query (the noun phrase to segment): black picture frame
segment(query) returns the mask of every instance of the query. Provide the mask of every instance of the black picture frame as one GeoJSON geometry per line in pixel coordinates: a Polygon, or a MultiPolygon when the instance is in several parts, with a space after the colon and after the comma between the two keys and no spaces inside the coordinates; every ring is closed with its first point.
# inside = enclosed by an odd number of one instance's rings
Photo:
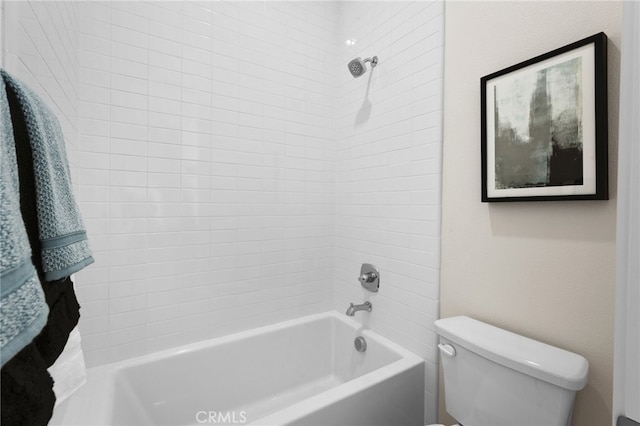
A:
{"type": "Polygon", "coordinates": [[[605,200],[609,199],[608,188],[607,36],[602,32],[485,76],[481,78],[481,120],[482,202],[581,200],[605,200]]]}

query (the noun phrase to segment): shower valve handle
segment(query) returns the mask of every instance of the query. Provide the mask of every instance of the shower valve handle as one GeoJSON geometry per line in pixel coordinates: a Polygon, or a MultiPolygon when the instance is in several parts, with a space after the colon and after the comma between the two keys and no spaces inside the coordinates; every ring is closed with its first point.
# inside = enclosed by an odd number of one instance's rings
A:
{"type": "Polygon", "coordinates": [[[362,287],[369,291],[374,292],[378,292],[379,287],[380,283],[380,273],[378,269],[373,265],[369,264],[362,264],[362,265],[358,279],[361,283],[362,287]]]}
{"type": "Polygon", "coordinates": [[[362,282],[360,283],[370,283],[375,281],[377,277],[378,276],[374,273],[376,272],[371,272],[367,273],[364,273],[359,276],[358,280],[362,282]]]}

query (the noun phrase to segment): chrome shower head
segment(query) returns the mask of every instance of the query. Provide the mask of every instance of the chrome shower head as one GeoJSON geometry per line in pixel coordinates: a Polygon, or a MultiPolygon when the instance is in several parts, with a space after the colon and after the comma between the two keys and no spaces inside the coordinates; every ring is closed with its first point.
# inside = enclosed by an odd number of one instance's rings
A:
{"type": "Polygon", "coordinates": [[[348,63],[348,68],[353,77],[356,78],[362,76],[366,71],[366,62],[371,62],[371,67],[373,68],[377,65],[378,61],[378,57],[374,56],[373,58],[367,58],[363,60],[359,57],[354,59],[348,63]]]}

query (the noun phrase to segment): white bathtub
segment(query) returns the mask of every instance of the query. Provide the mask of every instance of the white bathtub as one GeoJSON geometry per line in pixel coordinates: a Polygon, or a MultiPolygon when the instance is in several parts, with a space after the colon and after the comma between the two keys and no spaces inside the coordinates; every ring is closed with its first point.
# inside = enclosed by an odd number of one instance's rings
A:
{"type": "Polygon", "coordinates": [[[96,368],[88,370],[88,383],[69,400],[61,424],[69,426],[110,425],[189,425],[212,424],[382,426],[422,425],[424,414],[424,362],[421,358],[369,330],[361,330],[361,325],[343,314],[329,312],[309,316],[96,368]],[[367,350],[361,353],[355,350],[353,342],[359,334],[367,340],[367,350]]]}

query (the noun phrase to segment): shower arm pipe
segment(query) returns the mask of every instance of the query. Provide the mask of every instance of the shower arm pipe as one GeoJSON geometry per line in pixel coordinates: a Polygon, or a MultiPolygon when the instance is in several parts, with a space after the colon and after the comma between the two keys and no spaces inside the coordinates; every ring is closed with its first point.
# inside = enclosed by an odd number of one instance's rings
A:
{"type": "Polygon", "coordinates": [[[373,68],[377,65],[378,61],[378,57],[376,56],[371,57],[373,58],[365,58],[363,61],[363,63],[371,62],[371,67],[373,68]]]}

